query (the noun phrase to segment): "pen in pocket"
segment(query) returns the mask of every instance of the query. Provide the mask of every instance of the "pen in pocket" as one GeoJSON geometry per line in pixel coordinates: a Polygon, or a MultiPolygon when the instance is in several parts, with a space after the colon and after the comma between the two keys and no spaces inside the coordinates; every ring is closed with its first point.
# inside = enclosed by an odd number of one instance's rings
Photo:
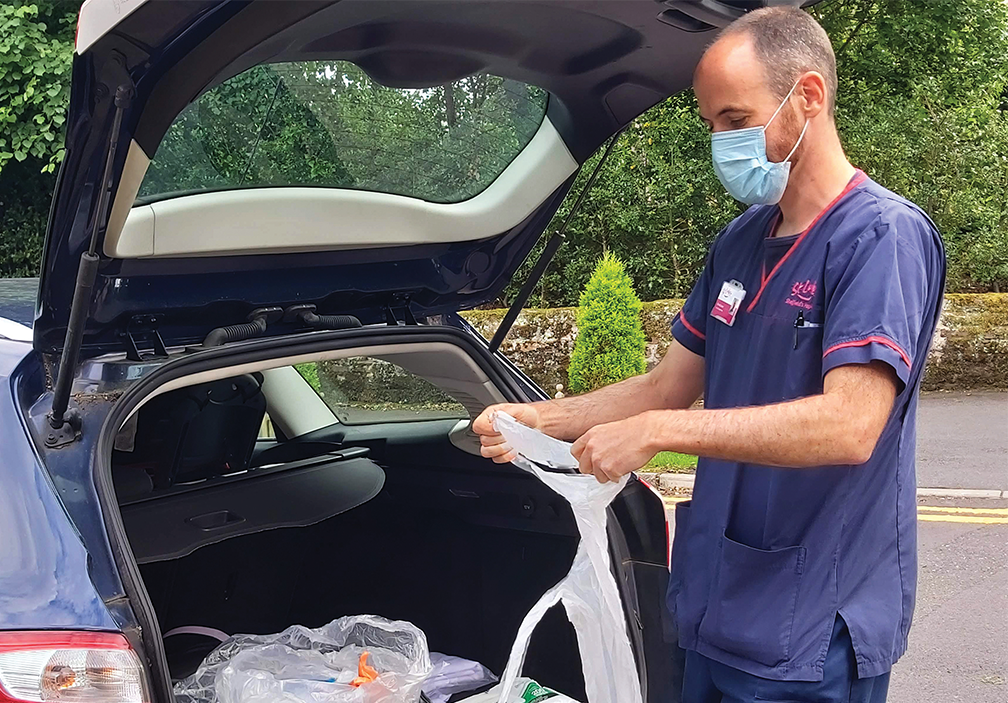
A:
{"type": "Polygon", "coordinates": [[[794,335],[794,349],[797,349],[798,343],[798,330],[801,328],[816,328],[821,327],[821,323],[816,323],[808,322],[804,319],[804,315],[802,311],[798,311],[794,326],[795,330],[794,335]]]}

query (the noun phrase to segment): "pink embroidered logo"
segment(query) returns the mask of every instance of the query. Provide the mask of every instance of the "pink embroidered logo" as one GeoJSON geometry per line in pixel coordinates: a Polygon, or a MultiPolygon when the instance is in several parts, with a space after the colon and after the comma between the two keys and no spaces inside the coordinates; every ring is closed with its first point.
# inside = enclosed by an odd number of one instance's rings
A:
{"type": "Polygon", "coordinates": [[[797,281],[792,285],[791,294],[785,301],[786,304],[807,310],[811,310],[813,306],[811,302],[814,297],[817,290],[817,284],[810,279],[805,281],[797,281]]]}

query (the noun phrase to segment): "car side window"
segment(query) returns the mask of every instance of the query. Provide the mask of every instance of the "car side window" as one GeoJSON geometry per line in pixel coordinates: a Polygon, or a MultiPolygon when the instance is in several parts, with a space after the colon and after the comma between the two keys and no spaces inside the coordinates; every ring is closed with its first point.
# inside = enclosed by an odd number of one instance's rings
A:
{"type": "Polygon", "coordinates": [[[463,405],[428,381],[391,362],[374,357],[361,356],[295,365],[297,370],[333,412],[340,423],[349,425],[385,422],[401,422],[449,418],[468,419],[469,415],[463,405]]]}
{"type": "Polygon", "coordinates": [[[268,412],[264,416],[259,431],[257,439],[260,440],[270,440],[277,439],[276,432],[268,412]]]}

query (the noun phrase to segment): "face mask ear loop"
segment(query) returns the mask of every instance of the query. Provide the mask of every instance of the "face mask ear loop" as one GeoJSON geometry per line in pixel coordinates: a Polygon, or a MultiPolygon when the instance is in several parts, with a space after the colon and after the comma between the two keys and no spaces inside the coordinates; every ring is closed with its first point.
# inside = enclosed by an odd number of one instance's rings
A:
{"type": "Polygon", "coordinates": [[[794,90],[797,86],[801,79],[800,77],[792,87],[766,124],[763,128],[765,132],[765,130],[776,117],[780,112],[791,96],[794,90]]]}

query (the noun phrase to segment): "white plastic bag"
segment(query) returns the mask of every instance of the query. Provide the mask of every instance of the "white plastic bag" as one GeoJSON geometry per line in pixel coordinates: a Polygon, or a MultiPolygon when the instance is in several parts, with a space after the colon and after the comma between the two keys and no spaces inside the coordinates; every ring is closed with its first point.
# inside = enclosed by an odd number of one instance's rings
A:
{"type": "Polygon", "coordinates": [[[628,479],[601,484],[592,476],[556,473],[539,469],[529,459],[540,461],[544,459],[554,468],[570,468],[578,466],[569,451],[570,445],[527,428],[505,413],[497,411],[493,419],[494,426],[519,455],[513,463],[534,475],[570,503],[581,538],[572,566],[566,577],[542,596],[525,617],[519,629],[502,679],[498,703],[505,703],[521,672],[530,638],[536,626],[549,608],[558,603],[562,603],[575,630],[581,656],[588,703],[642,703],[642,695],[624,613],[616,582],[612,574],[607,535],[607,507],[625,485],[628,479]],[[565,445],[566,457],[557,445],[565,445]]]}
{"type": "MultiPolygon", "coordinates": [[[[575,700],[541,685],[529,678],[519,677],[505,696],[506,703],[576,703],[575,700]]],[[[485,692],[464,699],[459,703],[498,703],[503,690],[501,683],[485,692]]]]}
{"type": "Polygon", "coordinates": [[[423,683],[432,670],[425,634],[413,624],[367,615],[339,618],[316,630],[295,624],[277,635],[234,635],[209,654],[194,674],[174,685],[175,698],[180,703],[271,703],[283,701],[291,703],[417,703],[423,683]],[[376,679],[358,686],[350,685],[357,676],[361,654],[369,652],[367,663],[379,673],[376,679]]]}

